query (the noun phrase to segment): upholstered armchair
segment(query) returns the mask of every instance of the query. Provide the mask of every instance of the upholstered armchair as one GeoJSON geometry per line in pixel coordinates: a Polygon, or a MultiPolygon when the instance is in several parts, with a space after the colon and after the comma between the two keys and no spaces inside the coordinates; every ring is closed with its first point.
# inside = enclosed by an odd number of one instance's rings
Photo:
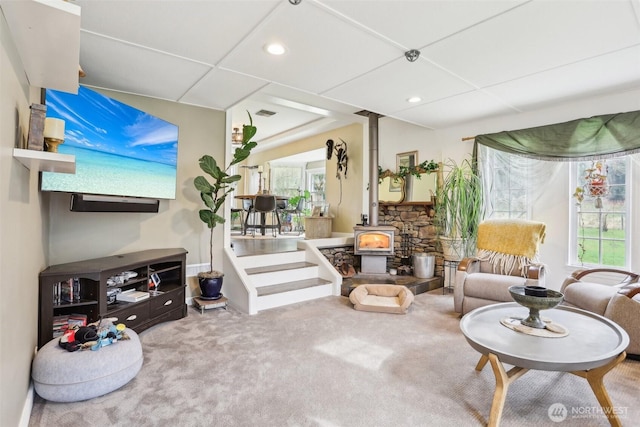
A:
{"type": "Polygon", "coordinates": [[[539,245],[544,241],[546,227],[544,223],[517,219],[484,220],[479,226],[477,244],[477,256],[470,258],[465,258],[459,263],[456,273],[454,291],[454,307],[456,312],[464,314],[478,307],[501,302],[514,302],[507,288],[514,285],[545,286],[545,274],[544,265],[538,262],[539,245]]]}
{"type": "Polygon", "coordinates": [[[627,332],[630,338],[630,343],[626,353],[640,357],[640,290],[639,275],[628,271],[604,268],[595,269],[579,269],[566,278],[560,289],[564,296],[564,304],[586,310],[603,316],[615,322],[627,332]],[[614,285],[601,284],[603,275],[607,276],[618,283],[614,285]]]}

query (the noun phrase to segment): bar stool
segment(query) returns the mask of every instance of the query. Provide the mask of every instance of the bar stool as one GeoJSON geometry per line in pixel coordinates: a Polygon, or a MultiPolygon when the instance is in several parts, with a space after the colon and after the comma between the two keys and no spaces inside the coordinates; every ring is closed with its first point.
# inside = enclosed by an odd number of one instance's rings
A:
{"type": "Polygon", "coordinates": [[[253,201],[250,199],[243,199],[242,202],[242,208],[244,219],[243,217],[242,224],[243,224],[242,233],[244,235],[246,235],[248,224],[249,217],[253,206],[253,201]]]}
{"type": "MultiPolygon", "coordinates": [[[[279,233],[282,234],[283,232],[283,226],[281,222],[281,216],[285,211],[286,207],[286,200],[277,200],[276,203],[276,213],[278,221],[279,229],[279,233]]],[[[284,216],[282,219],[285,219],[284,216]]]]}
{"type": "Polygon", "coordinates": [[[261,224],[257,226],[255,219],[249,227],[253,229],[253,235],[255,238],[255,229],[260,228],[264,233],[268,227],[272,229],[273,237],[276,237],[276,230],[279,226],[279,221],[276,210],[276,197],[272,195],[257,195],[255,198],[255,202],[251,211],[252,214],[259,213],[261,224]],[[271,224],[266,224],[266,215],[271,212],[271,224]]]}
{"type": "Polygon", "coordinates": [[[231,213],[231,230],[233,231],[237,229],[236,227],[237,227],[236,221],[239,217],[239,224],[240,230],[243,234],[244,230],[244,209],[242,208],[238,208],[234,207],[230,209],[231,213]]]}

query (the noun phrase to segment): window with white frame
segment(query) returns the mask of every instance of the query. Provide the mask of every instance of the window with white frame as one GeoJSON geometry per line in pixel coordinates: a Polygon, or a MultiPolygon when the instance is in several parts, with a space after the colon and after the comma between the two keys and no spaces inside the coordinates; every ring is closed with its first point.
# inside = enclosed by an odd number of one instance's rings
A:
{"type": "Polygon", "coordinates": [[[630,262],[627,255],[629,251],[628,231],[631,205],[629,184],[631,181],[630,156],[624,156],[615,158],[590,161],[573,162],[571,165],[570,188],[574,189],[570,212],[570,248],[569,259],[572,264],[590,266],[602,266],[624,268],[628,269],[630,262]]]}
{"type": "Polygon", "coordinates": [[[312,169],[307,169],[307,190],[309,191],[312,201],[325,201],[325,195],[326,173],[325,168],[314,168],[312,169]]]}
{"type": "MultiPolygon", "coordinates": [[[[603,266],[630,269],[629,249],[630,223],[632,205],[630,188],[631,176],[630,155],[621,157],[592,161],[569,162],[571,194],[569,204],[569,250],[568,259],[570,264],[591,267],[603,266]]],[[[483,181],[485,198],[485,218],[529,218],[532,205],[538,197],[537,192],[544,191],[545,185],[553,181],[552,177],[563,163],[536,160],[481,147],[479,154],[479,164],[483,181]]]]}
{"type": "Polygon", "coordinates": [[[304,188],[304,166],[297,164],[271,164],[271,193],[280,196],[293,197],[299,195],[300,190],[304,188]]]}

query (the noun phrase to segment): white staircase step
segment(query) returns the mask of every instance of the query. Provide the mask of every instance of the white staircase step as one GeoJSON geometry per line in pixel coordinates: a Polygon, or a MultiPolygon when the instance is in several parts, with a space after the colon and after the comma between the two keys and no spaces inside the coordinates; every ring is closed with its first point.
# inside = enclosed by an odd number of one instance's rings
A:
{"type": "Polygon", "coordinates": [[[316,277],[317,278],[306,279],[276,284],[257,288],[258,293],[258,297],[300,290],[332,283],[330,281],[316,277]]]}
{"type": "Polygon", "coordinates": [[[306,257],[305,252],[302,248],[296,251],[277,253],[256,255],[246,256],[238,258],[238,264],[244,268],[247,269],[258,267],[305,261],[306,257]]]}
{"type": "MultiPolygon", "coordinates": [[[[266,287],[267,292],[274,291],[274,293],[258,296],[256,303],[257,310],[260,311],[306,301],[324,297],[332,295],[332,286],[331,282],[317,278],[315,279],[324,283],[319,282],[311,286],[288,290],[281,292],[277,292],[275,286],[282,286],[281,290],[285,290],[286,286],[290,286],[295,287],[294,283],[298,282],[300,283],[305,281],[290,282],[289,284],[284,283],[280,285],[273,285],[275,288],[266,287]]],[[[262,290],[258,289],[259,294],[262,290]]]]}
{"type": "Polygon", "coordinates": [[[263,244],[257,251],[245,251],[242,255],[231,257],[238,272],[243,271],[239,276],[245,286],[239,286],[239,295],[243,288],[247,290],[247,300],[246,305],[251,314],[255,314],[261,311],[334,295],[338,279],[334,273],[333,269],[328,269],[324,258],[314,247],[298,243],[298,250],[287,246],[288,251],[268,253],[263,244]]]}
{"type": "Polygon", "coordinates": [[[280,264],[275,264],[256,267],[248,268],[245,269],[246,273],[249,275],[261,274],[280,271],[293,270],[317,266],[316,264],[311,263],[304,261],[300,261],[296,262],[291,262],[280,264]]]}

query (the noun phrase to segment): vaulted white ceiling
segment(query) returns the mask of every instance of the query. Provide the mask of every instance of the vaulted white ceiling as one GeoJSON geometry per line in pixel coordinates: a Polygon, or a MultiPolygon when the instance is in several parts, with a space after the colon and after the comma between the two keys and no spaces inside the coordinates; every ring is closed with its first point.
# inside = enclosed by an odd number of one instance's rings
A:
{"type": "Polygon", "coordinates": [[[528,111],[572,99],[640,87],[640,0],[480,0],[303,0],[296,6],[288,0],[134,1],[77,0],[81,10],[80,62],[87,75],[82,84],[217,109],[231,109],[234,125],[247,121],[245,110],[250,110],[260,131],[257,138],[263,146],[347,123],[355,112],[364,109],[435,130],[475,119],[528,111]],[[267,54],[263,47],[274,40],[286,46],[286,54],[277,57],[267,54]],[[421,51],[416,62],[408,62],[404,53],[412,48],[421,51]],[[261,109],[278,113],[269,118],[254,115],[261,109]],[[413,95],[422,98],[415,104],[406,101],[413,95]]]}

